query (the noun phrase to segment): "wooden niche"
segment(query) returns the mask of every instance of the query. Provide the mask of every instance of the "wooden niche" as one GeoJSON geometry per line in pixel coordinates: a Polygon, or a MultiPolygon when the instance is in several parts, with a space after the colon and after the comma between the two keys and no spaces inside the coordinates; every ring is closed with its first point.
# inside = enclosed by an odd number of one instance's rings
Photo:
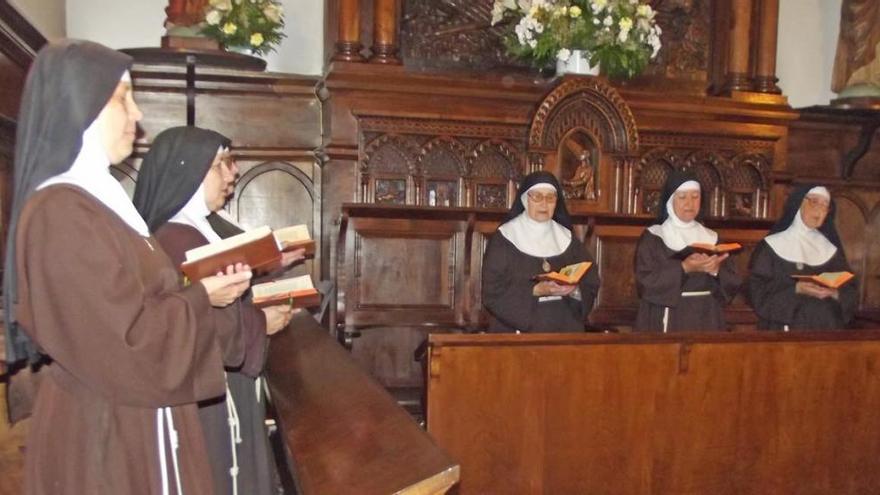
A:
{"type": "Polygon", "coordinates": [[[622,213],[627,211],[632,189],[632,173],[639,140],[634,118],[628,106],[615,89],[599,78],[568,76],[563,82],[547,95],[539,105],[532,120],[528,138],[528,157],[531,170],[548,170],[560,179],[569,210],[573,213],[604,211],[622,213]]]}

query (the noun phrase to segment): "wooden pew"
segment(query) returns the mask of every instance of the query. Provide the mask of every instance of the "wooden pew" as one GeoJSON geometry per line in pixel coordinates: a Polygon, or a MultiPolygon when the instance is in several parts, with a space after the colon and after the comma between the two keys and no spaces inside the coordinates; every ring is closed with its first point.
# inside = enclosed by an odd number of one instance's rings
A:
{"type": "Polygon", "coordinates": [[[613,335],[531,334],[431,335],[429,345],[427,422],[429,432],[461,465],[460,493],[719,494],[880,494],[880,330],[846,332],[798,333],[627,334],[613,335]]]}
{"type": "Polygon", "coordinates": [[[290,328],[272,338],[267,371],[268,382],[272,401],[277,413],[298,493],[302,495],[355,493],[364,495],[395,494],[425,495],[445,493],[458,479],[458,466],[392,398],[384,389],[359,368],[343,348],[306,313],[295,315],[290,328]]]}

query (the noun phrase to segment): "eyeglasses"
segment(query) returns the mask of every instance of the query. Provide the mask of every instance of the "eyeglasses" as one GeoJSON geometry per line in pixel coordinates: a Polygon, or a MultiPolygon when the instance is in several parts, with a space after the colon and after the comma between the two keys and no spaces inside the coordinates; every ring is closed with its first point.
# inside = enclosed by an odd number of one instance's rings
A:
{"type": "Polygon", "coordinates": [[[830,201],[823,197],[813,196],[806,196],[804,200],[805,203],[809,204],[810,207],[817,209],[825,210],[829,210],[830,206],[830,201]]]}
{"type": "Polygon", "coordinates": [[[554,204],[557,202],[557,195],[555,192],[553,193],[542,194],[535,191],[531,191],[526,194],[531,202],[537,203],[554,204]]]}

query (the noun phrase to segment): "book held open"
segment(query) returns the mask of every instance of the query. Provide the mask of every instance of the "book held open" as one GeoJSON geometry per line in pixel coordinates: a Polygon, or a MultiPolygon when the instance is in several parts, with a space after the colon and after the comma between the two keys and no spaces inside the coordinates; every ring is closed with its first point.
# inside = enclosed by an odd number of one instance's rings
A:
{"type": "Polygon", "coordinates": [[[305,248],[307,254],[315,252],[315,241],[311,239],[306,225],[299,225],[279,229],[273,232],[267,225],[215,242],[186,251],[185,255],[186,261],[179,267],[189,280],[194,282],[223,270],[226,266],[238,263],[247,263],[255,274],[264,274],[281,268],[282,252],[305,248]]]}
{"type": "Polygon", "coordinates": [[[742,245],[738,243],[727,243],[712,245],[713,244],[698,243],[694,243],[675,253],[675,257],[679,259],[684,259],[691,255],[696,253],[710,255],[708,256],[730,253],[732,254],[742,249],[742,245]]]}
{"type": "Polygon", "coordinates": [[[293,307],[300,308],[310,307],[319,305],[321,298],[319,292],[314,288],[310,275],[295,277],[273,281],[252,286],[253,304],[258,307],[264,307],[283,304],[289,304],[293,307]]]}
{"type": "Polygon", "coordinates": [[[799,281],[808,281],[827,288],[836,289],[844,285],[854,278],[855,274],[845,271],[843,272],[825,272],[815,275],[792,275],[791,277],[799,281]]]}
{"type": "Polygon", "coordinates": [[[305,249],[306,256],[313,256],[315,252],[315,242],[311,237],[308,227],[304,224],[276,229],[273,233],[278,243],[281,250],[285,252],[300,249],[305,249]]]}
{"type": "Polygon", "coordinates": [[[573,285],[578,284],[582,277],[589,269],[592,265],[592,262],[581,262],[565,266],[557,272],[549,272],[536,275],[533,279],[540,281],[551,281],[563,285],[573,285]]]}

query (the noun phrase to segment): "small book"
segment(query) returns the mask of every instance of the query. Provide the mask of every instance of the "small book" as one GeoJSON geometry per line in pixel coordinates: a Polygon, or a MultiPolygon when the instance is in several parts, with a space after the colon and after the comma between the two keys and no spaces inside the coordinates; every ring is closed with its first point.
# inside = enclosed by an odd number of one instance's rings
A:
{"type": "Polygon", "coordinates": [[[676,258],[684,259],[691,255],[696,253],[710,255],[718,255],[728,253],[732,254],[742,249],[742,245],[738,243],[726,243],[713,245],[702,243],[695,243],[688,246],[676,253],[676,258]]]}
{"type": "Polygon", "coordinates": [[[247,263],[255,274],[262,274],[270,272],[281,267],[281,252],[275,237],[268,226],[264,226],[215,242],[189,250],[185,254],[186,261],[179,268],[190,281],[194,282],[223,270],[226,266],[238,263],[247,263]]]}
{"type": "Polygon", "coordinates": [[[317,306],[321,301],[320,293],[315,289],[309,275],[277,280],[252,286],[252,303],[259,308],[276,305],[288,304],[296,308],[303,308],[317,306]]]}
{"type": "Polygon", "coordinates": [[[278,243],[281,250],[285,252],[300,249],[305,249],[306,256],[314,256],[316,243],[311,237],[310,233],[306,225],[302,224],[276,229],[273,233],[278,243]]]}
{"type": "Polygon", "coordinates": [[[800,281],[808,281],[827,288],[836,289],[844,285],[854,278],[855,275],[850,272],[844,271],[842,272],[825,272],[815,275],[792,275],[791,277],[800,281]]]}
{"type": "Polygon", "coordinates": [[[563,285],[576,285],[592,265],[592,262],[581,262],[565,266],[557,272],[542,273],[534,277],[535,280],[542,281],[551,281],[563,285]]]}

